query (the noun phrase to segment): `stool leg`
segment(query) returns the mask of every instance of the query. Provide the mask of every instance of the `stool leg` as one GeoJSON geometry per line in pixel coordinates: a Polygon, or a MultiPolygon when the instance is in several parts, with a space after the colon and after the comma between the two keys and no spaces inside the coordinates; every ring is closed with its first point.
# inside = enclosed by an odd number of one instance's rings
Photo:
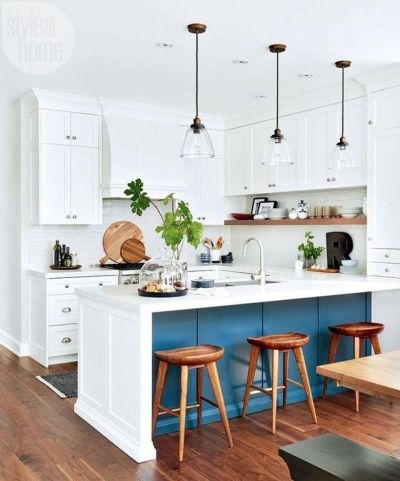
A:
{"type": "Polygon", "coordinates": [[[251,347],[251,351],[248,371],[246,385],[245,393],[242,412],[242,417],[245,417],[247,414],[248,405],[250,396],[251,384],[252,386],[257,366],[258,358],[259,358],[260,348],[256,346],[252,345],[251,347]]]}
{"type": "Polygon", "coordinates": [[[313,398],[309,381],[308,373],[307,372],[306,365],[302,348],[295,348],[293,351],[294,353],[304,389],[306,393],[307,399],[314,423],[317,424],[318,422],[315,409],[313,398]]]}
{"type": "MultiPolygon", "coordinates": [[[[328,358],[328,364],[332,363],[334,362],[338,346],[340,336],[336,333],[332,333],[330,343],[328,358]]],[[[326,376],[324,379],[324,384],[322,396],[323,400],[326,397],[329,379],[326,376]]]]}
{"type": "Polygon", "coordinates": [[[188,377],[188,366],[181,366],[181,389],[180,406],[179,429],[179,462],[183,462],[184,447],[186,420],[187,395],[188,377]]]}
{"type": "MultiPolygon", "coordinates": [[[[360,357],[361,341],[359,337],[354,337],[354,358],[357,359],[360,357]]],[[[358,413],[360,410],[360,396],[358,391],[355,391],[355,411],[358,413]]]]}
{"type": "Polygon", "coordinates": [[[202,406],[203,384],[203,367],[199,367],[197,370],[197,402],[198,406],[197,411],[197,428],[200,429],[202,424],[202,406]]]}
{"type": "Polygon", "coordinates": [[[379,340],[377,335],[373,335],[372,337],[371,335],[371,343],[375,354],[381,354],[381,349],[379,340]]]}
{"type": "Polygon", "coordinates": [[[213,362],[206,365],[209,376],[216,400],[223,424],[228,442],[229,447],[233,447],[233,443],[229,424],[222,392],[219,379],[216,363],[213,362]]]}
{"type": "Polygon", "coordinates": [[[272,350],[272,430],[271,428],[272,434],[275,434],[276,430],[277,407],[278,379],[279,357],[279,350],[272,350]]]}
{"type": "Polygon", "coordinates": [[[158,374],[156,384],[155,394],[153,407],[152,426],[152,432],[153,436],[156,427],[158,415],[159,407],[162,397],[164,389],[166,376],[167,376],[168,367],[168,363],[162,361],[159,362],[158,374]]]}
{"type": "Polygon", "coordinates": [[[288,384],[287,380],[289,371],[289,352],[285,351],[284,353],[283,351],[283,387],[284,385],[283,394],[283,408],[285,408],[287,404],[287,388],[288,384]]]}

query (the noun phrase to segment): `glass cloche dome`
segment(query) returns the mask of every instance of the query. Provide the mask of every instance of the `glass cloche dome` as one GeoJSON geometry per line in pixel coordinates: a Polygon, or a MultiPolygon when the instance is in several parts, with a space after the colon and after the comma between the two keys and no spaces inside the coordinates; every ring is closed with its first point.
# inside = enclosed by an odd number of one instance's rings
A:
{"type": "Polygon", "coordinates": [[[172,256],[167,254],[166,248],[162,250],[161,256],[152,258],[145,263],[142,268],[139,275],[139,280],[138,291],[139,295],[151,297],[166,297],[181,296],[187,294],[186,270],[183,265],[172,256]]]}

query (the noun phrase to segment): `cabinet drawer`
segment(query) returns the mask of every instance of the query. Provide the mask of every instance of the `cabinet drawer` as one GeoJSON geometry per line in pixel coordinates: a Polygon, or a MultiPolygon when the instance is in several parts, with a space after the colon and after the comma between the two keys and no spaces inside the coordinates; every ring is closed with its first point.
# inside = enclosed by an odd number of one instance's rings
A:
{"type": "Polygon", "coordinates": [[[49,328],[48,346],[48,350],[49,356],[59,356],[73,354],[77,354],[78,336],[78,330],[76,325],[62,325],[58,326],[53,326],[49,328]]]}
{"type": "Polygon", "coordinates": [[[50,326],[57,325],[77,323],[79,315],[78,310],[78,299],[76,294],[67,294],[63,295],[57,295],[49,296],[48,311],[48,323],[50,326]]]}
{"type": "Polygon", "coordinates": [[[368,274],[371,275],[376,276],[389,277],[400,278],[400,264],[379,263],[377,262],[370,262],[368,265],[368,274]]]}
{"type": "Polygon", "coordinates": [[[68,278],[54,279],[50,279],[48,282],[48,294],[73,294],[76,288],[84,287],[88,287],[100,285],[117,285],[118,281],[117,276],[101,276],[97,277],[68,278]]]}
{"type": "Polygon", "coordinates": [[[371,249],[369,252],[369,260],[372,262],[398,263],[400,264],[400,250],[392,249],[371,249]]]}

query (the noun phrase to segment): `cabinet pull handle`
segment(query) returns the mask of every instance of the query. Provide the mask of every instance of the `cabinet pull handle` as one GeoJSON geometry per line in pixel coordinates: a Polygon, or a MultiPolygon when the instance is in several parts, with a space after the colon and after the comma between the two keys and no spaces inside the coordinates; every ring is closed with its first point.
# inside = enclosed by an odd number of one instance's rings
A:
{"type": "Polygon", "coordinates": [[[385,269],[386,274],[387,273],[391,272],[390,271],[390,270],[387,266],[385,269]]]}
{"type": "Polygon", "coordinates": [[[69,307],[64,307],[62,310],[63,313],[68,313],[72,311],[73,310],[69,307]]]}
{"type": "Polygon", "coordinates": [[[390,256],[390,254],[386,253],[385,256],[385,258],[389,258],[390,256]]]}
{"type": "Polygon", "coordinates": [[[70,287],[69,284],[65,284],[65,288],[69,288],[70,287]]]}
{"type": "Polygon", "coordinates": [[[99,282],[98,284],[99,286],[103,286],[103,282],[99,282]]]}
{"type": "Polygon", "coordinates": [[[75,139],[78,137],[74,136],[72,138],[73,140],[77,140],[75,139]]]}
{"type": "Polygon", "coordinates": [[[201,220],[201,218],[199,217],[197,217],[197,220],[201,220]]]}
{"type": "Polygon", "coordinates": [[[244,186],[244,190],[247,190],[249,188],[246,186],[244,186]]]}
{"type": "Polygon", "coordinates": [[[67,135],[66,138],[67,139],[69,140],[71,138],[70,135],[67,135]]]}
{"type": "Polygon", "coordinates": [[[71,215],[67,215],[66,218],[69,219],[71,218],[71,215]]]}
{"type": "Polygon", "coordinates": [[[207,218],[203,217],[200,219],[204,220],[207,218]]]}
{"type": "Polygon", "coordinates": [[[331,178],[327,178],[327,182],[331,182],[331,178]]]}
{"type": "Polygon", "coordinates": [[[335,182],[336,180],[336,178],[334,177],[332,177],[332,182],[335,182]]]}
{"type": "Polygon", "coordinates": [[[70,337],[64,337],[61,342],[64,344],[70,343],[72,341],[70,337]]]}
{"type": "Polygon", "coordinates": [[[77,215],[72,215],[72,218],[75,219],[77,218],[77,215]]]}

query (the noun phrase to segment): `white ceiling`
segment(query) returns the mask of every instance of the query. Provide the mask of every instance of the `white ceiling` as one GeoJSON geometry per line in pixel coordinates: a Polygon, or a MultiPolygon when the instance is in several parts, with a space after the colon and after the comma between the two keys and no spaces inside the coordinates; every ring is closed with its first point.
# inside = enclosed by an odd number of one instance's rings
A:
{"type": "Polygon", "coordinates": [[[118,98],[193,110],[194,99],[194,36],[186,32],[186,24],[200,21],[208,25],[208,31],[200,37],[200,111],[212,113],[228,113],[262,104],[266,100],[254,98],[256,94],[274,95],[274,55],[265,52],[265,45],[281,42],[287,44],[288,50],[281,57],[281,94],[290,96],[339,82],[339,72],[333,65],[333,61],[344,58],[353,60],[353,67],[346,72],[350,76],[400,61],[399,27],[400,23],[400,0],[200,0],[53,0],[52,2],[65,12],[75,28],[76,42],[72,57],[59,71],[46,75],[34,75],[24,74],[12,65],[1,50],[0,102],[1,106],[31,87],[46,88],[69,92],[118,98]],[[163,49],[154,47],[157,41],[173,42],[175,48],[163,49]],[[248,64],[243,66],[231,64],[234,58],[247,58],[248,64]],[[315,77],[308,79],[299,78],[298,73],[314,73],[315,77]]]}

